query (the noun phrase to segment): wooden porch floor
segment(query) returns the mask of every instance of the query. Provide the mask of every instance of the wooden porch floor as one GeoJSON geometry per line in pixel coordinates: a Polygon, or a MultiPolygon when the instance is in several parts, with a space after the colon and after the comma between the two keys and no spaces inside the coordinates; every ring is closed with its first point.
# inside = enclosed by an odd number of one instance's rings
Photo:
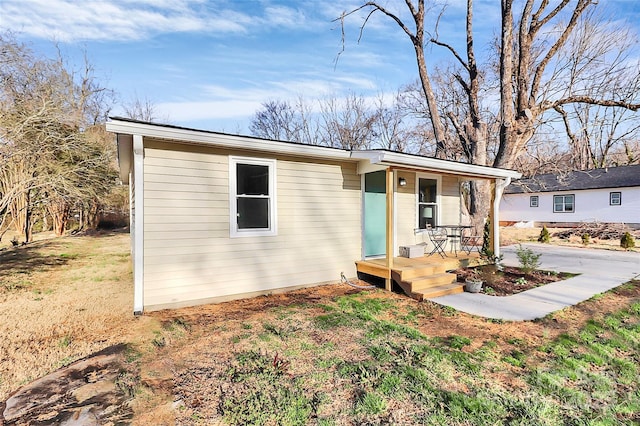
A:
{"type": "Polygon", "coordinates": [[[458,253],[457,257],[452,254],[447,253],[447,257],[443,258],[438,255],[425,256],[414,258],[394,257],[392,269],[386,266],[386,258],[356,261],[356,266],[359,277],[364,274],[386,279],[390,278],[408,295],[416,300],[458,293],[463,291],[463,285],[456,282],[456,274],[448,272],[462,267],[479,266],[482,262],[478,253],[458,253]]]}

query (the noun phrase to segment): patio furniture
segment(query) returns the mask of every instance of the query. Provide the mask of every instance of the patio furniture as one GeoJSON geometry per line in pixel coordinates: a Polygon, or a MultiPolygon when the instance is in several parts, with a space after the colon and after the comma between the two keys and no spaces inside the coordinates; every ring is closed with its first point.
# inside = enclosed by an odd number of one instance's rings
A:
{"type": "Polygon", "coordinates": [[[483,237],[479,235],[473,235],[473,229],[470,227],[462,230],[460,244],[461,250],[467,252],[468,255],[473,251],[480,253],[483,243],[483,237]]]}
{"type": "Polygon", "coordinates": [[[432,251],[427,255],[429,256],[438,253],[442,258],[446,258],[445,247],[449,239],[447,235],[446,229],[440,227],[436,228],[432,227],[428,225],[426,229],[433,247],[432,251]]]}
{"type": "Polygon", "coordinates": [[[450,244],[450,251],[455,253],[456,258],[458,255],[458,251],[462,251],[462,237],[463,231],[472,228],[467,225],[442,225],[438,227],[444,229],[450,244]]]}

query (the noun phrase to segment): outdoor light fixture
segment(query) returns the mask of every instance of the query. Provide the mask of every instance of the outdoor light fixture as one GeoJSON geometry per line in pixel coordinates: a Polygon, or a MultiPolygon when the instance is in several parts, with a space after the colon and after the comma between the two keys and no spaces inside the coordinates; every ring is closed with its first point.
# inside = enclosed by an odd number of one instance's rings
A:
{"type": "Polygon", "coordinates": [[[400,177],[398,182],[400,186],[406,186],[407,184],[407,182],[405,178],[401,177],[400,177]]]}

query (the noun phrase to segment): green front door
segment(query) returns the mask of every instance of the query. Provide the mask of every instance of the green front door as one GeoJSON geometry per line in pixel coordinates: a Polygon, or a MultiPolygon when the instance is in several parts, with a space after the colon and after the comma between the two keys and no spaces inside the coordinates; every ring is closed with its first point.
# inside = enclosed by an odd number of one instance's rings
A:
{"type": "Polygon", "coordinates": [[[364,253],[365,257],[385,255],[386,245],[386,173],[384,170],[365,174],[364,209],[364,253]]]}

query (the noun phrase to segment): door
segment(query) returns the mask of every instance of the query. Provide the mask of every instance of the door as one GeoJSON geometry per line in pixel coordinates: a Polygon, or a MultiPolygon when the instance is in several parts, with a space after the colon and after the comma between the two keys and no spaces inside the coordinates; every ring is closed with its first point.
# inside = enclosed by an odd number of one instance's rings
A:
{"type": "Polygon", "coordinates": [[[364,253],[365,257],[382,256],[386,254],[386,171],[382,170],[365,174],[364,178],[365,182],[364,199],[364,253]]]}

